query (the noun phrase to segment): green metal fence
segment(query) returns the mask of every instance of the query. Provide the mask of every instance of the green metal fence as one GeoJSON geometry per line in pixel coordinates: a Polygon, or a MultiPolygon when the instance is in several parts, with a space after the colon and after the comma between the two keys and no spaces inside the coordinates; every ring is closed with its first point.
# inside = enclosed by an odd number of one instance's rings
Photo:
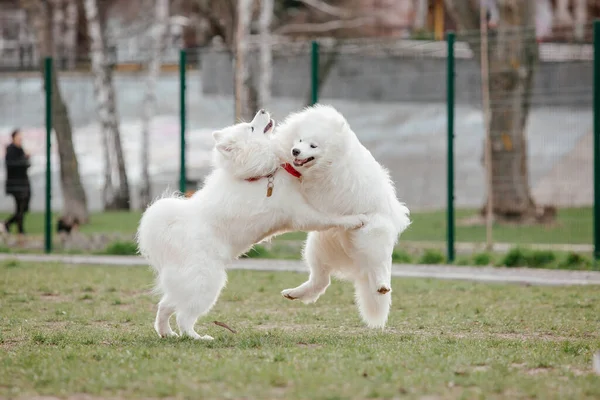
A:
{"type": "Polygon", "coordinates": [[[593,30],[594,46],[594,65],[593,84],[594,96],[593,100],[594,110],[593,146],[594,168],[594,258],[596,261],[600,260],[600,21],[595,21],[593,30]]]}
{"type": "MultiPolygon", "coordinates": [[[[333,42],[322,41],[296,47],[293,62],[274,64],[276,81],[294,80],[294,84],[286,84],[286,94],[275,88],[276,96],[297,98],[304,88],[310,87],[310,103],[320,102],[334,105],[344,113],[363,142],[390,171],[398,189],[398,194],[415,212],[415,222],[405,236],[405,243],[421,247],[445,245],[447,261],[453,261],[462,254],[484,251],[486,240],[485,206],[487,194],[484,158],[485,129],[482,112],[481,68],[476,60],[481,46],[479,32],[448,34],[446,42],[412,41],[393,42],[360,40],[333,42]],[[385,154],[394,146],[413,145],[413,137],[432,135],[433,141],[418,143],[424,152],[385,154]],[[427,125],[427,108],[433,121],[443,112],[444,128],[427,125]],[[387,140],[385,147],[377,142],[383,139],[368,136],[378,129],[387,140]],[[433,191],[426,184],[445,176],[433,191]],[[293,67],[310,71],[310,83],[305,72],[295,74],[293,67]],[[399,116],[390,129],[384,120],[399,116]],[[424,164],[412,163],[411,157],[419,157],[424,164]],[[436,153],[444,142],[443,154],[436,153]],[[361,112],[377,120],[375,124],[361,112]]],[[[493,249],[505,252],[516,246],[597,254],[597,238],[591,232],[596,223],[592,207],[595,203],[588,193],[573,193],[572,198],[562,192],[561,185],[568,182],[592,186],[592,176],[578,174],[585,167],[592,171],[589,159],[597,162],[587,138],[591,136],[592,116],[592,87],[588,75],[592,71],[591,44],[569,44],[535,43],[535,38],[529,32],[520,36],[538,48],[540,59],[532,70],[536,74],[527,105],[530,109],[525,127],[529,148],[527,153],[529,190],[536,206],[523,222],[507,213],[506,220],[494,220],[492,232],[493,249]],[[575,169],[560,170],[565,162],[575,163],[575,169]],[[561,86],[552,88],[547,79],[553,79],[561,86]],[[549,134],[544,132],[546,119],[550,127],[549,134]],[[574,79],[572,71],[579,71],[574,79]]],[[[506,115],[510,110],[505,89],[495,86],[506,71],[493,66],[490,73],[491,114],[506,115]]],[[[491,134],[500,139],[499,144],[515,147],[517,143],[504,132],[494,116],[491,134]]],[[[510,166],[499,166],[494,179],[497,186],[509,186],[510,166]]],[[[279,118],[290,110],[278,101],[272,107],[279,118]]],[[[203,80],[231,79],[231,74],[225,78],[203,73],[203,80]]],[[[214,60],[214,54],[202,56],[202,62],[210,65],[214,60]]],[[[498,205],[508,196],[494,189],[498,205]]],[[[291,57],[283,52],[278,59],[291,57]]],[[[231,72],[234,62],[229,58],[231,72]]],[[[516,54],[523,61],[524,54],[516,54]]],[[[209,70],[220,69],[212,65],[209,70]]]]}
{"type": "Polygon", "coordinates": [[[490,235],[494,250],[506,251],[516,246],[564,252],[596,253],[593,226],[594,194],[592,190],[594,177],[593,130],[593,51],[591,43],[537,43],[533,29],[514,30],[501,39],[491,31],[488,38],[489,71],[482,71],[481,56],[482,38],[479,31],[457,34],[454,58],[447,61],[455,66],[455,90],[449,101],[454,100],[456,117],[454,155],[457,161],[454,175],[456,202],[456,249],[460,252],[481,252],[486,250],[486,210],[491,191],[491,202],[494,212],[490,235]],[[486,126],[482,103],[484,88],[481,81],[488,80],[491,176],[486,176],[486,126]],[[513,43],[511,48],[499,40],[513,43]]]}
{"type": "Polygon", "coordinates": [[[46,135],[46,150],[45,154],[46,158],[45,189],[45,219],[44,242],[45,253],[50,253],[52,250],[52,182],[51,156],[52,130],[53,129],[52,110],[52,76],[54,67],[52,58],[46,58],[44,65],[45,100],[46,116],[45,125],[46,135]]]}
{"type": "MultiPolygon", "coordinates": [[[[332,104],[344,114],[361,140],[390,172],[399,196],[413,211],[414,224],[403,236],[400,248],[437,248],[445,252],[446,261],[459,261],[463,254],[484,251],[486,240],[484,210],[487,190],[483,156],[485,133],[482,112],[481,69],[476,61],[479,32],[447,35],[447,41],[395,40],[359,40],[299,42],[274,44],[272,102],[267,107],[279,121],[292,111],[317,102],[332,104]]],[[[527,222],[495,221],[492,230],[494,250],[504,251],[519,246],[599,255],[600,214],[597,210],[600,130],[597,117],[599,109],[597,40],[593,43],[536,44],[541,58],[535,67],[527,121],[525,125],[529,187],[533,199],[538,207],[527,222]]],[[[234,122],[233,73],[233,56],[226,48],[181,49],[178,69],[163,74],[159,97],[169,97],[165,104],[178,120],[177,133],[170,138],[177,167],[169,181],[181,191],[194,190],[208,170],[203,162],[197,163],[199,148],[206,150],[210,144],[210,131],[234,122]]],[[[56,148],[47,140],[45,171],[45,251],[52,252],[53,210],[57,208],[52,195],[53,185],[52,157],[56,157],[56,148]]],[[[508,115],[505,88],[494,86],[505,72],[495,67],[490,69],[491,112],[495,115],[508,115]]],[[[90,89],[90,73],[68,77],[70,84],[85,85],[86,90],[72,90],[68,101],[86,105],[90,112],[95,108],[95,100],[90,89]]],[[[46,114],[46,137],[51,138],[53,122],[52,59],[45,62],[46,114]]],[[[491,133],[498,138],[497,145],[515,149],[516,144],[500,122],[491,133]]],[[[253,49],[250,58],[251,76],[256,80],[258,68],[258,49],[253,49]]],[[[75,114],[74,123],[75,130],[92,121],[75,114]]],[[[500,185],[511,170],[505,167],[496,176],[500,185]]],[[[139,93],[143,92],[143,80],[139,79],[139,93]]],[[[595,39],[600,34],[595,23],[595,39]]],[[[127,77],[122,84],[132,85],[127,77]]],[[[129,165],[138,163],[130,158],[129,165]]]]}

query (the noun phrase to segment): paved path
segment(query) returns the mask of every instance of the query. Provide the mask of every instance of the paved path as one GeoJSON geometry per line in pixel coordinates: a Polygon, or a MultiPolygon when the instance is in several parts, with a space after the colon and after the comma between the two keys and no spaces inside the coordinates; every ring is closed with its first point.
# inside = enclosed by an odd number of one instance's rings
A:
{"type": "MultiPolygon", "coordinates": [[[[472,267],[431,265],[404,265],[394,264],[392,274],[396,277],[411,277],[464,280],[488,282],[530,284],[535,285],[600,285],[600,272],[534,269],[520,268],[472,267]]],[[[0,254],[0,261],[13,260],[56,263],[121,266],[143,266],[147,264],[143,258],[135,256],[104,256],[82,255],[45,255],[23,254],[0,254]]],[[[249,270],[307,272],[305,265],[301,261],[258,259],[240,259],[234,263],[232,269],[242,269],[249,270]]]]}

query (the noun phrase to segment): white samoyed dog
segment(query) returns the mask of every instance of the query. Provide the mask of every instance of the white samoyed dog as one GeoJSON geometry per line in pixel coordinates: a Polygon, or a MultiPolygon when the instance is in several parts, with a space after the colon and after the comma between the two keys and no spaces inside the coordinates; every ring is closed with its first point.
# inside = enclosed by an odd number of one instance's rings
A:
{"type": "Polygon", "coordinates": [[[314,207],[325,213],[348,215],[365,214],[369,216],[368,221],[364,228],[357,230],[349,230],[342,228],[309,233],[304,250],[304,258],[310,269],[310,276],[307,282],[295,288],[283,290],[282,295],[289,299],[298,299],[306,303],[315,302],[330,284],[330,274],[354,282],[357,302],[361,316],[368,326],[383,328],[386,324],[391,304],[391,270],[393,249],[400,235],[410,224],[408,208],[397,199],[395,189],[387,170],[379,164],[368,150],[362,145],[344,117],[331,106],[317,105],[291,115],[276,129],[272,139],[278,142],[282,159],[287,160],[302,174],[301,189],[304,196],[314,207]]]}
{"type": "Polygon", "coordinates": [[[203,188],[187,199],[176,196],[160,198],[146,209],[139,224],[137,239],[139,250],[156,272],[156,290],[162,294],[155,321],[155,329],[161,337],[176,336],[169,323],[170,315],[175,314],[180,333],[196,339],[213,340],[209,335],[201,336],[193,329],[197,319],[212,308],[226,282],[226,266],[261,240],[281,232],[321,230],[337,227],[350,230],[361,227],[368,218],[362,215],[344,216],[327,215],[316,210],[307,203],[300,193],[298,175],[294,168],[281,162],[273,148],[269,137],[274,124],[267,112],[261,109],[250,123],[240,123],[212,133],[216,143],[213,153],[214,170],[206,179],[203,188]]]}

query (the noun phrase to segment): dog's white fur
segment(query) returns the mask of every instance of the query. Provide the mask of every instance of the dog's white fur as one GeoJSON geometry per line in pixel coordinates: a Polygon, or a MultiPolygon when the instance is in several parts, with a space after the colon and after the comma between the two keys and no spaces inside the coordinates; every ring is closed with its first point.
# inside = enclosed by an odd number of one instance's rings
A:
{"type": "Polygon", "coordinates": [[[303,174],[301,187],[305,198],[321,212],[347,215],[366,214],[370,217],[364,228],[357,230],[334,229],[327,231],[309,233],[304,250],[304,258],[310,269],[310,276],[307,282],[295,288],[283,290],[281,295],[290,299],[299,299],[306,303],[315,302],[330,284],[331,274],[354,282],[357,302],[363,320],[371,327],[385,327],[391,304],[391,270],[393,249],[400,235],[410,224],[408,208],[396,198],[396,192],[387,170],[378,163],[367,149],[362,145],[344,117],[331,106],[317,105],[291,115],[276,129],[272,139],[278,142],[282,157],[295,165],[297,170],[303,174]]]}
{"type": "Polygon", "coordinates": [[[251,123],[240,123],[213,133],[216,144],[213,151],[215,168],[207,178],[202,189],[188,199],[172,196],[159,199],[146,209],[140,221],[137,236],[139,250],[156,272],[156,290],[162,294],[155,321],[155,329],[160,336],[175,336],[168,320],[174,312],[181,333],[196,339],[212,340],[208,335],[201,336],[193,330],[197,318],[210,311],[226,282],[226,266],[256,243],[277,233],[301,230],[308,231],[342,227],[352,229],[362,226],[367,217],[358,215],[336,216],[325,214],[314,209],[304,200],[299,190],[299,180],[280,168],[280,162],[269,138],[273,124],[268,113],[260,110],[251,123]],[[272,174],[273,196],[266,197],[269,178],[264,178],[250,182],[244,179],[272,174]]]}

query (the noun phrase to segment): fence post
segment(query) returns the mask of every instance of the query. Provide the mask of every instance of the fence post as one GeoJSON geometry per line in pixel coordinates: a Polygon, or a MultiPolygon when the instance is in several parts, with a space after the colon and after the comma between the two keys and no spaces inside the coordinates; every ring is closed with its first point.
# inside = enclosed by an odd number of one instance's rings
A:
{"type": "Polygon", "coordinates": [[[44,65],[45,103],[46,113],[45,117],[46,137],[46,164],[45,187],[45,253],[52,253],[52,210],[51,206],[52,188],[51,153],[51,138],[53,122],[52,119],[53,114],[52,107],[52,84],[53,62],[52,57],[46,57],[44,65]]]}
{"type": "Polygon", "coordinates": [[[185,140],[186,126],[186,77],[187,53],[185,49],[180,49],[179,66],[180,88],[180,166],[179,189],[182,194],[185,194],[186,190],[186,144],[185,140]]]}
{"type": "Polygon", "coordinates": [[[447,37],[447,258],[448,262],[453,262],[455,257],[455,229],[454,206],[454,110],[455,90],[454,86],[455,80],[455,73],[454,69],[455,65],[454,52],[455,32],[448,32],[447,37]]]}
{"type": "Polygon", "coordinates": [[[311,54],[311,105],[318,103],[319,85],[319,43],[316,41],[312,41],[311,54]]]}
{"type": "Polygon", "coordinates": [[[600,20],[595,20],[593,25],[594,45],[594,55],[593,90],[594,96],[593,100],[594,114],[594,164],[594,254],[594,258],[596,262],[600,260],[600,20]]]}

